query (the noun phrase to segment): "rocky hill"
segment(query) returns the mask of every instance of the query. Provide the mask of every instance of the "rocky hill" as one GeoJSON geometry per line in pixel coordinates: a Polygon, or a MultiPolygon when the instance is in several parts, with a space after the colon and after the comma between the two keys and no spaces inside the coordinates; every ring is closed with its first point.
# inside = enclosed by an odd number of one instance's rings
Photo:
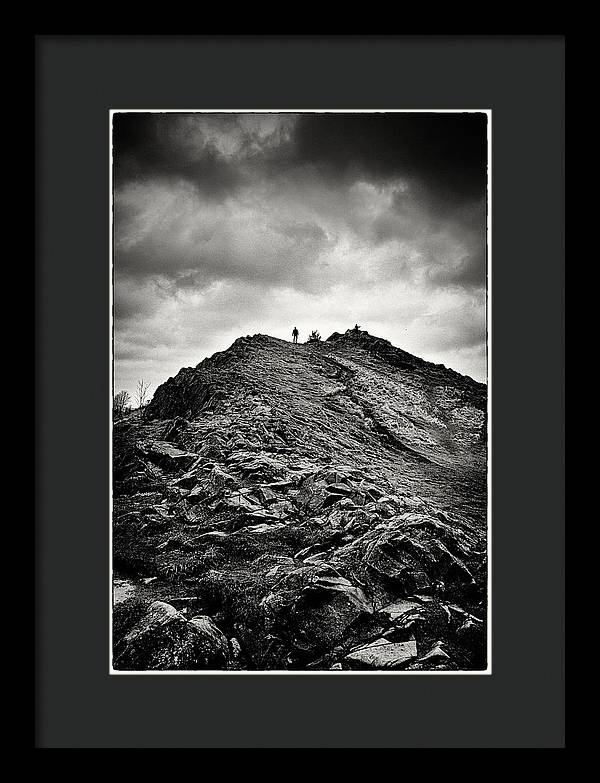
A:
{"type": "Polygon", "coordinates": [[[181,371],[158,388],[150,405],[114,424],[114,489],[113,561],[115,572],[113,665],[115,669],[392,670],[473,670],[486,668],[487,563],[486,558],[486,387],[441,365],[430,364],[363,331],[350,330],[321,342],[296,345],[264,335],[238,338],[229,349],[181,371]]]}

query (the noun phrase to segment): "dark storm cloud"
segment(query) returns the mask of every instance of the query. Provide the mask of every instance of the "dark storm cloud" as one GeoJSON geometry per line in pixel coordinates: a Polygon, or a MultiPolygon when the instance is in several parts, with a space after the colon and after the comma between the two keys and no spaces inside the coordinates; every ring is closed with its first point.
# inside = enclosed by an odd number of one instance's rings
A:
{"type": "MultiPolygon", "coordinates": [[[[204,194],[220,198],[235,190],[244,180],[235,162],[228,160],[206,136],[200,127],[194,128],[194,117],[190,116],[191,123],[181,119],[187,115],[132,113],[113,114],[113,152],[115,183],[117,187],[130,180],[145,182],[160,180],[175,182],[182,180],[190,183],[204,194]]],[[[227,116],[222,124],[227,125],[227,116]]]]}
{"type": "MultiPolygon", "coordinates": [[[[207,133],[205,115],[118,113],[113,116],[115,175],[117,184],[130,180],[181,179],[193,184],[205,194],[220,196],[233,192],[245,182],[245,173],[239,164],[242,160],[254,166],[254,172],[273,177],[299,168],[312,167],[323,177],[351,182],[360,179],[373,182],[387,182],[399,177],[412,181],[438,207],[450,204],[454,209],[458,202],[482,199],[485,195],[487,160],[486,115],[482,113],[365,113],[282,115],[289,123],[290,135],[276,139],[277,144],[264,143],[265,137],[250,126],[241,125],[236,114],[209,114],[212,131],[236,138],[235,147],[226,152],[215,144],[215,134],[207,133]]],[[[265,140],[272,141],[275,130],[265,140]]]]}
{"type": "Polygon", "coordinates": [[[398,177],[415,180],[425,188],[428,196],[438,205],[451,204],[454,208],[458,202],[479,200],[485,196],[487,162],[486,115],[482,113],[362,113],[358,114],[308,114],[300,116],[294,130],[295,159],[297,163],[311,163],[330,176],[350,179],[364,178],[370,181],[389,181],[398,177]]]}
{"type": "MultiPolygon", "coordinates": [[[[379,280],[387,271],[417,276],[429,286],[480,286],[485,284],[485,227],[487,166],[486,115],[482,113],[255,114],[228,114],[116,113],[113,118],[116,197],[128,184],[165,185],[174,188],[192,188],[198,199],[182,191],[169,216],[163,213],[154,219],[154,231],[140,234],[134,243],[116,245],[123,265],[132,274],[164,274],[180,287],[205,286],[221,275],[224,279],[255,278],[278,285],[291,273],[290,283],[310,289],[323,284],[322,273],[330,264],[317,265],[324,251],[335,246],[336,238],[350,230],[359,238],[377,245],[401,241],[403,248],[380,267],[379,280]],[[267,227],[250,231],[232,213],[215,216],[202,200],[223,203],[257,187],[268,197],[269,189],[281,191],[283,205],[293,189],[301,193],[310,182],[325,198],[309,221],[288,220],[285,226],[277,214],[267,227]],[[362,183],[392,188],[392,200],[373,216],[368,208],[347,199],[353,185],[362,183]],[[324,224],[337,207],[347,225],[326,233],[324,224]],[[449,240],[462,249],[462,253],[448,253],[449,240]],[[407,241],[420,252],[406,254],[407,241]]],[[[143,196],[137,199],[120,199],[115,214],[116,238],[126,236],[130,228],[139,224],[138,213],[148,205],[143,196]]],[[[265,215],[277,211],[265,202],[265,215]]]]}
{"type": "Polygon", "coordinates": [[[422,208],[422,200],[411,190],[396,193],[388,210],[381,212],[371,225],[373,243],[378,246],[401,238],[420,250],[419,255],[414,265],[405,264],[405,272],[420,275],[422,281],[433,286],[479,287],[486,284],[486,199],[457,201],[436,212],[422,208]]]}

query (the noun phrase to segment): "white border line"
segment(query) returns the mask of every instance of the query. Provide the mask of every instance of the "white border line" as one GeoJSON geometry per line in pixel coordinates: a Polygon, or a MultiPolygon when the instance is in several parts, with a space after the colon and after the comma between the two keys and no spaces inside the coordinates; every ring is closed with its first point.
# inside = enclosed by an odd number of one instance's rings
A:
{"type": "Polygon", "coordinates": [[[109,114],[109,297],[110,308],[109,329],[109,373],[111,380],[109,400],[109,495],[110,499],[109,530],[109,675],[164,675],[187,676],[219,675],[226,676],[264,676],[268,675],[319,676],[389,676],[492,675],[492,535],[492,486],[491,479],[492,453],[491,449],[492,353],[491,293],[492,289],[491,261],[492,251],[492,109],[486,109],[304,109],[110,109],[109,114]],[[114,314],[113,213],[113,175],[112,116],[119,113],[240,114],[320,114],[366,113],[370,114],[409,113],[481,113],[487,115],[487,229],[486,244],[487,248],[486,325],[487,339],[486,362],[487,397],[487,576],[487,670],[445,671],[349,671],[263,670],[259,671],[189,670],[160,670],[138,671],[115,670],[112,666],[113,628],[113,504],[112,401],[114,393],[114,314]]]}

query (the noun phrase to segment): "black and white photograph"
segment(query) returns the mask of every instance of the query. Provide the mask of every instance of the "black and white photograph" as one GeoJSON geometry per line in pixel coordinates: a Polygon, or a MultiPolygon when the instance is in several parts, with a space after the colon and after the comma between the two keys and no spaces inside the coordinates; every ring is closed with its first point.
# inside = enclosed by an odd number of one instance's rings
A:
{"type": "Polygon", "coordinates": [[[459,110],[236,111],[112,110],[110,116],[111,259],[111,386],[109,390],[111,483],[110,674],[191,674],[487,674],[491,674],[490,513],[490,252],[491,112],[484,107],[459,110]]]}

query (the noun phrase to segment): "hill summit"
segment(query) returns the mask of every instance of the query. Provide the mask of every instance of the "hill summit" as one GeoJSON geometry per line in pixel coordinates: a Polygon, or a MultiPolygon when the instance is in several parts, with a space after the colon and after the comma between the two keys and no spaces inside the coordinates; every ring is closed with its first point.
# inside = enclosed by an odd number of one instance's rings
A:
{"type": "Polygon", "coordinates": [[[114,668],[127,670],[154,669],[352,670],[356,669],[471,670],[486,667],[486,444],[486,386],[441,365],[426,362],[365,331],[353,329],[318,342],[295,344],[265,335],[240,337],[226,350],[180,371],[158,388],[149,406],[114,423],[113,561],[115,570],[114,668]]]}

